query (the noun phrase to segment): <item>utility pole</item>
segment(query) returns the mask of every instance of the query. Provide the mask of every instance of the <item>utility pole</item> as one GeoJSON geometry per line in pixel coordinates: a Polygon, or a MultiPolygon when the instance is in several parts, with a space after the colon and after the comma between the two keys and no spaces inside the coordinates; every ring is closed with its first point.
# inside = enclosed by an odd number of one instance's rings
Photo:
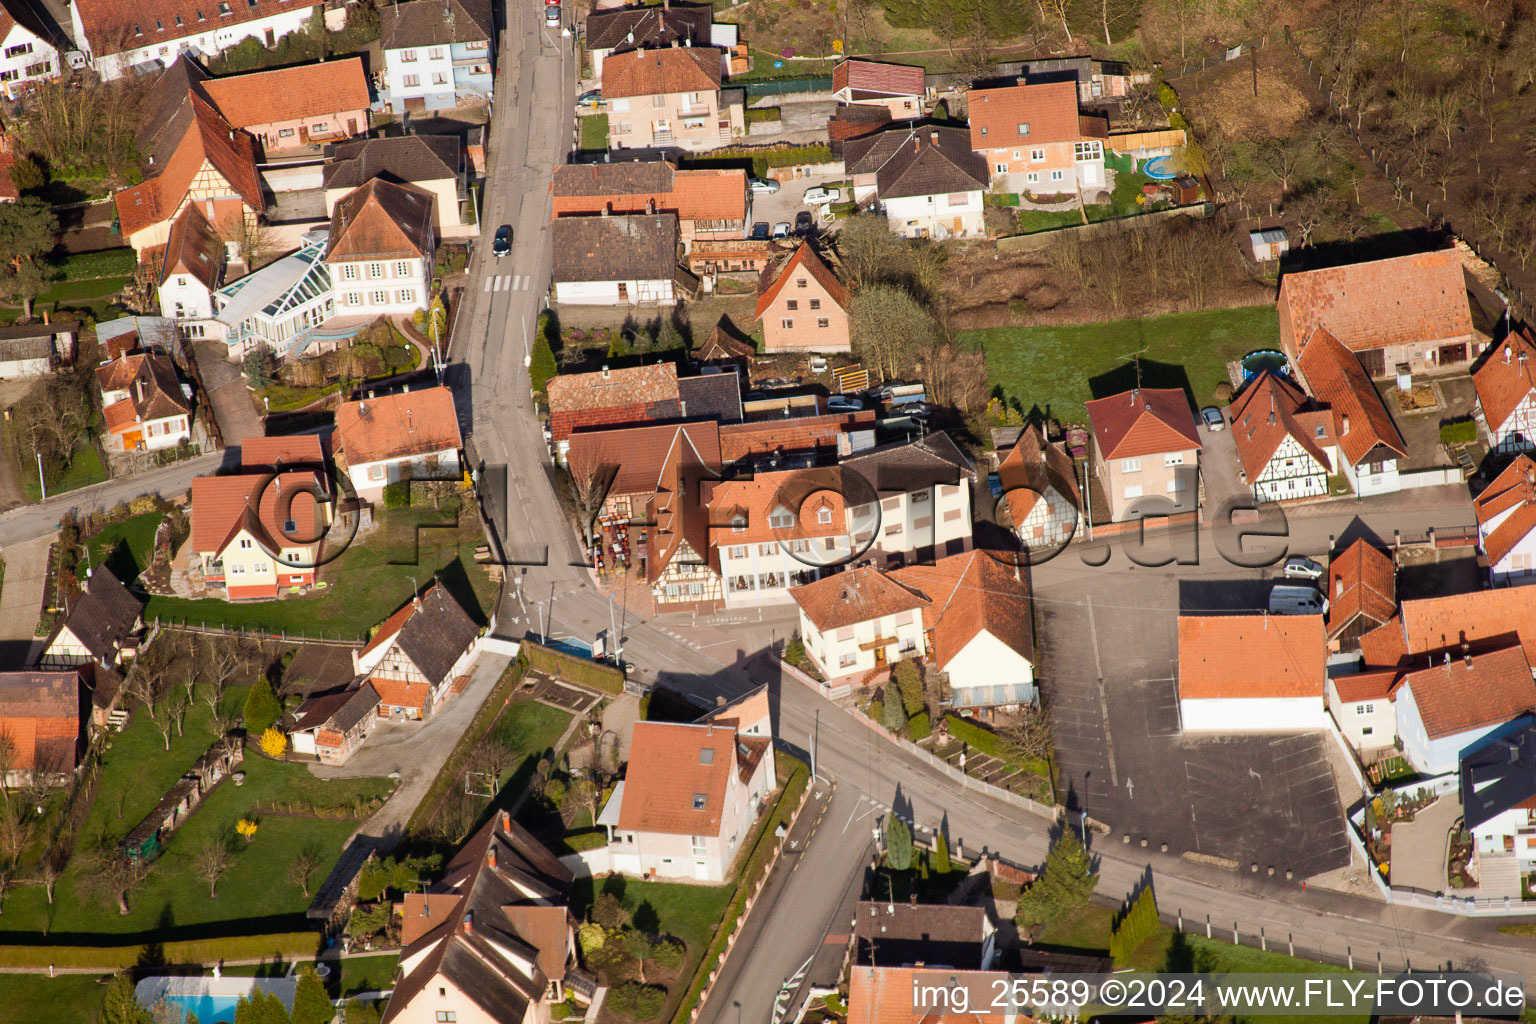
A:
{"type": "Polygon", "coordinates": [[[37,451],[36,455],[38,467],[41,496],[43,500],[47,499],[46,481],[41,453],[37,451]]]}

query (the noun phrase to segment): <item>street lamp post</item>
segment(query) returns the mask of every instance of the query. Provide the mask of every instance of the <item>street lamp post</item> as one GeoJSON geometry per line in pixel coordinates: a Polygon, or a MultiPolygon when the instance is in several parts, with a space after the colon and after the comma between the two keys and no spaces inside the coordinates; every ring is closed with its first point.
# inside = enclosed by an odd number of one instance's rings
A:
{"type": "Polygon", "coordinates": [[[46,488],[46,482],[41,453],[37,451],[36,455],[39,474],[39,479],[42,499],[46,500],[48,496],[46,488]]]}

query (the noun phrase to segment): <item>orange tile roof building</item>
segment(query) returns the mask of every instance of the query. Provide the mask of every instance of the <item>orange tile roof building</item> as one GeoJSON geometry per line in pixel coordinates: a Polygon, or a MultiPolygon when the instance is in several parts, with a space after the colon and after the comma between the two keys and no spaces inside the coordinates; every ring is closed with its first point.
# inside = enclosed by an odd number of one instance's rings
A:
{"type": "Polygon", "coordinates": [[[1358,356],[1325,329],[1318,328],[1304,340],[1296,366],[1315,401],[1329,408],[1337,456],[1333,461],[1359,497],[1399,490],[1399,464],[1407,456],[1406,443],[1358,356]]]}
{"type": "Polygon", "coordinates": [[[334,441],[339,457],[358,496],[370,502],[381,499],[386,486],[409,480],[459,483],[462,471],[459,456],[462,440],[453,394],[446,386],[436,387],[344,403],[337,409],[334,441]]]}
{"type": "Polygon", "coordinates": [[[1085,193],[1092,200],[1107,184],[1103,154],[1109,123],[1102,116],[1080,114],[1077,84],[1071,81],[1020,83],[998,88],[970,89],[967,98],[971,148],[984,157],[994,184],[1009,192],[1041,195],[1085,193]]]}
{"type": "Polygon", "coordinates": [[[435,259],[434,196],[423,189],[374,177],[338,201],[333,210],[325,260],[336,296],[336,309],[341,316],[386,316],[410,314],[429,308],[435,259]]]}
{"type": "Polygon", "coordinates": [[[369,85],[361,57],[354,56],[320,62],[208,79],[203,86],[227,121],[255,137],[266,155],[339,141],[369,133],[369,85]]]}
{"type": "Polygon", "coordinates": [[[133,0],[87,0],[70,6],[71,36],[78,48],[86,53],[97,73],[107,81],[170,62],[192,50],[212,57],[251,38],[270,48],[284,35],[304,31],[323,7],[316,3],[264,3],[257,0],[152,0],[146,3],[133,0]]]}
{"type": "Polygon", "coordinates": [[[1113,521],[1181,512],[1196,507],[1201,444],[1192,411],[1183,390],[1142,388],[1085,403],[1093,430],[1095,474],[1106,495],[1113,521]]]}
{"type": "Polygon", "coordinates": [[[735,102],[722,101],[722,51],[712,47],[673,47],[658,49],[639,49],[609,55],[602,63],[602,96],[608,108],[610,149],[679,149],[697,152],[720,147],[745,132],[742,94],[737,90],[729,91],[735,102]]]}
{"type": "Polygon", "coordinates": [[[690,247],[697,239],[740,241],[745,233],[748,208],[747,173],[741,168],[679,170],[669,161],[621,161],[608,163],[561,165],[555,169],[551,184],[554,217],[613,214],[675,213],[682,243],[690,247]]]}
{"type": "Polygon", "coordinates": [[[1536,344],[1526,331],[1509,333],[1497,350],[1491,351],[1472,375],[1478,399],[1477,418],[1492,447],[1500,453],[1527,451],[1536,446],[1536,344]]]}
{"type": "Polygon", "coordinates": [[[1248,383],[1229,408],[1232,434],[1246,477],[1257,502],[1276,502],[1327,495],[1332,464],[1330,418],[1326,412],[1312,410],[1307,396],[1288,378],[1267,370],[1248,383]]]}
{"type": "Polygon", "coordinates": [[[1076,468],[1064,445],[1047,442],[1039,426],[1027,426],[999,464],[998,475],[1003,492],[1000,504],[1008,516],[1006,522],[1026,548],[1039,552],[1051,550],[1069,541],[1081,523],[1081,502],[1076,468]]]}
{"type": "Polygon", "coordinates": [[[607,830],[610,841],[605,848],[580,855],[596,874],[605,869],[635,876],[685,878],[711,882],[725,881],[740,845],[750,835],[759,807],[776,785],[772,736],[742,734],[735,718],[691,724],[639,722],[634,726],[626,772],[596,821],[607,830]]]}
{"type": "Polygon", "coordinates": [[[467,684],[469,668],[481,649],[479,625],[439,581],[434,583],[379,625],[367,645],[352,654],[355,673],[367,676],[378,696],[379,716],[421,720],[427,717],[467,684]]]}
{"type": "Polygon", "coordinates": [[[755,316],[763,324],[765,352],[846,352],[851,350],[848,308],[850,301],[848,290],[809,241],[802,241],[789,258],[778,266],[765,269],[760,280],[755,316]]]}
{"type": "MultiPolygon", "coordinates": [[[[1034,1019],[1023,1014],[989,1013],[972,1003],[966,1013],[936,1009],[926,1014],[914,1011],[914,990],[918,977],[932,977],[934,967],[877,967],[854,965],[851,969],[846,1024],[1038,1024],[1034,1019]]],[[[1007,975],[1000,972],[945,970],[945,979],[953,978],[972,992],[995,991],[996,984],[1007,984],[1007,975]]]]}
{"type": "Polygon", "coordinates": [[[551,433],[560,459],[564,459],[570,435],[578,429],[634,425],[682,417],[676,363],[664,362],[644,366],[596,371],[582,374],[562,374],[551,379],[547,385],[551,433]]]}
{"type": "Polygon", "coordinates": [[[140,352],[119,356],[95,370],[102,403],[107,445],[113,451],[151,451],[174,447],[191,439],[191,400],[183,391],[175,365],[169,357],[157,352],[140,352]]]}
{"type": "Polygon", "coordinates": [[[1490,582],[1495,586],[1534,582],[1531,578],[1536,572],[1536,463],[1527,454],[1521,454],[1505,468],[1473,502],[1477,518],[1479,542],[1486,557],[1490,582]]]}
{"type": "Polygon", "coordinates": [[[1326,729],[1327,724],[1324,700],[1326,645],[1322,615],[1239,614],[1210,616],[1180,615],[1178,622],[1178,695],[1183,732],[1275,732],[1326,729]]]}
{"type": "Polygon", "coordinates": [[[90,698],[79,669],[0,671],[0,735],[8,738],[10,751],[5,780],[7,786],[26,785],[35,772],[52,782],[65,778],[76,768],[88,735],[90,698]]]}
{"type": "Polygon", "coordinates": [[[1360,636],[1385,624],[1396,612],[1395,567],[1393,556],[1362,538],[1331,557],[1326,576],[1325,594],[1330,602],[1328,636],[1332,650],[1346,652],[1360,650],[1360,636]]]}
{"type": "Polygon", "coordinates": [[[1464,268],[1456,250],[1436,251],[1288,274],[1282,278],[1278,299],[1281,346],[1295,364],[1315,330],[1327,330],[1348,350],[1356,354],[1371,380],[1395,374],[1399,364],[1406,364],[1412,373],[1464,367],[1478,356],[1488,339],[1474,329],[1464,268]]]}
{"type": "Polygon", "coordinates": [[[1433,776],[1456,771],[1459,753],[1512,722],[1536,710],[1536,687],[1526,655],[1518,643],[1486,652],[1445,655],[1401,676],[1392,694],[1397,710],[1397,728],[1404,755],[1416,771],[1433,776]]]}
{"type": "Polygon", "coordinates": [[[923,67],[876,61],[849,57],[833,68],[833,95],[840,103],[879,106],[889,111],[891,117],[898,120],[920,118],[923,114],[923,101],[926,90],[926,73],[923,67]]]}

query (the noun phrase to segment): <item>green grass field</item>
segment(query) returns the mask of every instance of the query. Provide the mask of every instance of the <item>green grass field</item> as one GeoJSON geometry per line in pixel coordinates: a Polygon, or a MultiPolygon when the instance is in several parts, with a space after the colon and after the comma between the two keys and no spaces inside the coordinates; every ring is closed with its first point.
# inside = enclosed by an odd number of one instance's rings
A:
{"type": "MultiPolygon", "coordinates": [[[[690,960],[696,964],[698,955],[713,936],[734,890],[732,884],[704,885],[643,881],[614,877],[613,881],[603,880],[604,885],[616,885],[621,904],[631,912],[634,927],[682,938],[689,947],[690,960]]],[[[579,920],[584,920],[599,890],[590,877],[574,881],[570,907],[579,920]]]]}
{"type": "Polygon", "coordinates": [[[152,553],[155,534],[164,517],[161,512],[147,512],[110,525],[99,533],[85,540],[86,564],[93,567],[106,561],[110,570],[123,582],[131,582],[148,566],[152,553]]]}
{"type": "MultiPolygon", "coordinates": [[[[107,480],[109,475],[95,446],[87,443],[78,448],[69,468],[62,473],[50,473],[46,481],[48,495],[55,495],[107,480]]],[[[42,498],[42,488],[39,483],[37,460],[28,452],[20,452],[18,459],[23,487],[30,501],[36,502],[42,498]]]]}
{"type": "Polygon", "coordinates": [[[602,151],[608,148],[609,119],[607,114],[600,113],[579,117],[581,149],[591,151],[602,151]]]}
{"type": "Polygon", "coordinates": [[[982,348],[987,358],[989,383],[1027,413],[1033,408],[1068,423],[1085,420],[1085,401],[1131,388],[1137,381],[1130,354],[1140,351],[1141,384],[1146,387],[1186,387],[1196,407],[1212,402],[1215,385],[1227,379],[1226,363],[1257,349],[1278,348],[1278,323],[1274,307],[1258,306],[1175,314],[1150,318],[1058,327],[1002,327],[962,332],[962,343],[982,348]]]}
{"type": "Polygon", "coordinates": [[[87,1024],[99,1020],[108,987],[99,983],[97,975],[66,974],[50,979],[44,975],[0,974],[0,1006],[6,1008],[3,1015],[6,1020],[25,1021],[67,1020],[87,1024]]]}

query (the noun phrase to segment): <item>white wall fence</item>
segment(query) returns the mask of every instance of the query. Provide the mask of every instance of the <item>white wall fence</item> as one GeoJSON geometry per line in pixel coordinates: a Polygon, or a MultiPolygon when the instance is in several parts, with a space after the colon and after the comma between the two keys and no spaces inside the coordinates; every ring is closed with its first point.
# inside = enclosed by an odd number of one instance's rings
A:
{"type": "Polygon", "coordinates": [[[1459,484],[1465,481],[1460,467],[1439,468],[1403,471],[1399,473],[1400,489],[1412,489],[1450,484],[1459,484]]]}

